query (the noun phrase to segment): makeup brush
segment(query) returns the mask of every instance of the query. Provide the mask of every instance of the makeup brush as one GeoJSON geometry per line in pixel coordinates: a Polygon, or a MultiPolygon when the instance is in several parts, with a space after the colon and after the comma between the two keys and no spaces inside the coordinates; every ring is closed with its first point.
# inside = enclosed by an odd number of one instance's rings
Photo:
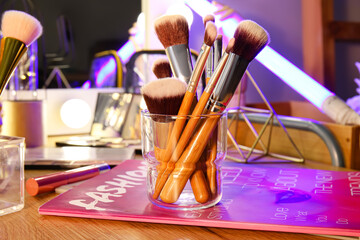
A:
{"type": "Polygon", "coordinates": [[[188,83],[191,76],[192,71],[192,67],[189,48],[188,44],[189,38],[189,30],[188,23],[185,17],[181,15],[165,15],[156,19],[154,25],[155,31],[160,41],[164,47],[170,63],[172,71],[174,76],[188,83]]]}
{"type": "Polygon", "coordinates": [[[3,38],[1,39],[0,64],[0,96],[6,86],[9,79],[11,75],[17,66],[20,60],[27,50],[29,45],[35,41],[42,33],[42,26],[38,20],[32,16],[24,12],[15,10],[10,10],[3,13],[2,17],[1,28],[3,34],[3,38]]]}
{"type": "MultiPolygon", "coordinates": [[[[215,26],[212,22],[208,22],[205,29],[204,40],[197,60],[193,71],[183,100],[180,107],[178,114],[180,116],[189,114],[190,109],[194,100],[196,93],[197,86],[200,78],[204,70],[205,64],[210,51],[212,45],[216,39],[217,31],[215,26]]],[[[186,118],[177,118],[174,125],[168,144],[162,158],[162,163],[155,188],[154,199],[157,199],[159,192],[162,187],[156,187],[159,184],[158,179],[162,178],[161,176],[166,168],[166,163],[169,161],[173,151],[179,138],[184,126],[186,122],[186,118]]]]}
{"type": "Polygon", "coordinates": [[[169,115],[176,115],[182,102],[187,86],[185,82],[176,78],[160,78],[160,79],[152,81],[144,85],[140,90],[143,97],[147,106],[148,111],[152,114],[160,114],[153,116],[153,137],[155,158],[161,163],[161,156],[162,152],[166,147],[168,139],[172,129],[173,123],[168,121],[166,117],[161,115],[162,114],[169,115]]]}
{"type": "Polygon", "coordinates": [[[140,91],[143,96],[147,106],[148,111],[153,114],[157,114],[176,115],[178,112],[187,88],[186,82],[176,78],[161,78],[150,82],[144,85],[140,90],[140,91]]]}
{"type": "MultiPolygon", "coordinates": [[[[205,72],[205,76],[206,82],[204,83],[207,83],[210,78],[212,73],[214,69],[214,57],[213,59],[214,54],[214,50],[213,46],[210,50],[210,52],[206,62],[205,72]]],[[[213,15],[209,14],[204,17],[203,20],[204,27],[206,27],[207,22],[211,22],[215,23],[215,19],[213,15]]]]}
{"type": "Polygon", "coordinates": [[[172,73],[170,64],[168,60],[169,59],[163,58],[159,58],[154,61],[152,68],[152,70],[156,77],[160,79],[161,78],[168,78],[172,76],[172,73]]]}
{"type": "Polygon", "coordinates": [[[208,102],[207,109],[209,109],[209,113],[213,115],[201,123],[182,154],[180,158],[176,163],[174,169],[167,180],[161,192],[160,196],[162,200],[167,203],[171,203],[176,202],[189,178],[195,169],[196,162],[198,161],[208,141],[220,118],[220,114],[216,116],[216,113],[222,113],[225,109],[231,98],[238,84],[248,65],[256,56],[269,42],[269,37],[267,32],[258,24],[250,20],[245,20],[240,22],[234,34],[235,41],[233,51],[229,55],[228,59],[218,82],[208,102]]]}
{"type": "MultiPolygon", "coordinates": [[[[207,182],[208,180],[210,194],[213,196],[217,196],[217,169],[215,163],[214,163],[216,159],[217,153],[217,127],[216,127],[209,141],[208,148],[203,152],[206,152],[206,158],[205,163],[207,182]]],[[[213,62],[214,68],[216,68],[221,60],[220,61],[222,54],[222,40],[223,36],[222,35],[218,35],[214,43],[213,50],[213,62]]],[[[228,48],[230,44],[232,49],[234,44],[234,40],[233,38],[229,40],[228,46],[228,48]]],[[[193,175],[196,174],[197,170],[196,169],[193,175]]],[[[226,48],[225,52],[229,52],[226,48]]]]}

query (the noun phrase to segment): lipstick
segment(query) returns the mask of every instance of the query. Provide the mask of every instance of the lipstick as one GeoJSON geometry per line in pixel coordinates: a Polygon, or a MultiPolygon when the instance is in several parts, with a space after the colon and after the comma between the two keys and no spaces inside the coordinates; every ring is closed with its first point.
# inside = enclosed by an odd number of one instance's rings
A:
{"type": "Polygon", "coordinates": [[[104,163],[103,164],[99,164],[87,166],[69,170],[63,172],[59,172],[38,177],[33,178],[29,178],[26,182],[26,190],[31,196],[35,196],[42,193],[54,191],[57,187],[68,184],[88,179],[98,175],[103,172],[107,171],[111,168],[108,164],[104,163]]]}

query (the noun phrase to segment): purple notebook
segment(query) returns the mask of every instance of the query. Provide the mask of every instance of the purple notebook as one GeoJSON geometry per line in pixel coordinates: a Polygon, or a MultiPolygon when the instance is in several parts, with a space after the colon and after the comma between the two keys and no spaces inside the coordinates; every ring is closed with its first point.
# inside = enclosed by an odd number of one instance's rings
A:
{"type": "Polygon", "coordinates": [[[223,163],[224,188],[222,201],[214,207],[203,210],[189,211],[179,211],[163,209],[150,203],[146,194],[146,167],[145,162],[138,160],[127,160],[114,168],[110,171],[93,178],[58,196],[46,203],[39,208],[39,214],[50,215],[132,221],[201,226],[290,232],[351,236],[360,236],[360,172],[334,171],[306,169],[276,168],[230,162],[223,163]]]}

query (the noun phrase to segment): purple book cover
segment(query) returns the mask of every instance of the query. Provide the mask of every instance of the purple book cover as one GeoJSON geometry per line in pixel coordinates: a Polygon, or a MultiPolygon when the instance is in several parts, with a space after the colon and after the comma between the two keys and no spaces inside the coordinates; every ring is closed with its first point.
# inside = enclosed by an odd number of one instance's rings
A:
{"type": "Polygon", "coordinates": [[[340,171],[331,171],[308,169],[277,168],[227,162],[223,164],[224,187],[222,201],[217,205],[208,209],[192,211],[179,211],[163,209],[154,205],[148,200],[146,192],[146,166],[144,161],[138,160],[128,160],[115,167],[110,171],[93,178],[58,196],[43,205],[39,209],[39,214],[50,215],[132,221],[202,226],[259,230],[350,236],[360,236],[360,172],[340,171]]]}

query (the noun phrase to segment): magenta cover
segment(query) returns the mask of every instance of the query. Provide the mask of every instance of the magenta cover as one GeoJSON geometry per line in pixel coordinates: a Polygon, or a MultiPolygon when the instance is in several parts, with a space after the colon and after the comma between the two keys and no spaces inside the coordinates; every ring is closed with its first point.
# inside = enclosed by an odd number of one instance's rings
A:
{"type": "Polygon", "coordinates": [[[222,170],[224,182],[223,196],[221,202],[214,207],[203,210],[190,211],[168,210],[155,206],[147,199],[146,190],[146,162],[139,160],[127,160],[115,167],[110,171],[93,178],[47,202],[39,208],[39,214],[50,215],[132,221],[200,226],[276,231],[349,236],[360,236],[360,172],[336,171],[331,171],[308,169],[277,168],[269,166],[259,166],[255,164],[243,164],[232,162],[224,162],[222,170]]]}

